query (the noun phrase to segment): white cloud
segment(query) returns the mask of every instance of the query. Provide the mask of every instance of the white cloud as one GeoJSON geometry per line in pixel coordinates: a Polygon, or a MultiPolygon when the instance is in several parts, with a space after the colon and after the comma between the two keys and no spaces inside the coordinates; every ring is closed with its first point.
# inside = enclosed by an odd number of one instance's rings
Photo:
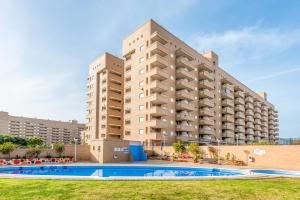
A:
{"type": "Polygon", "coordinates": [[[245,27],[240,29],[232,30],[227,31],[219,33],[199,33],[192,36],[190,42],[200,52],[211,50],[216,51],[222,58],[222,62],[226,67],[235,66],[245,63],[249,63],[249,61],[261,59],[269,56],[273,56],[278,55],[292,46],[300,43],[300,28],[292,31],[284,31],[280,29],[268,29],[262,28],[258,26],[252,26],[250,27],[245,27]]]}

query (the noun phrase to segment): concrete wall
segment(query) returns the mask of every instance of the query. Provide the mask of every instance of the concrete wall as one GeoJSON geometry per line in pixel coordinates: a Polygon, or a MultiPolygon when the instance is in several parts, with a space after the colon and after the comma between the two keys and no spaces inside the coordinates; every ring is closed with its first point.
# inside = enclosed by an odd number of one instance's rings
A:
{"type": "MultiPolygon", "coordinates": [[[[258,168],[280,169],[291,170],[300,170],[300,145],[260,145],[254,146],[220,146],[220,153],[223,158],[228,153],[234,154],[237,158],[241,160],[246,161],[246,155],[244,151],[246,150],[250,151],[250,156],[255,158],[255,162],[249,162],[249,167],[258,168]],[[260,155],[253,152],[263,153],[260,155]]],[[[163,150],[160,149],[160,147],[154,147],[154,152],[160,154],[166,154],[166,153],[170,155],[174,152],[172,146],[163,147],[163,150]]],[[[202,147],[207,153],[208,155],[207,147],[202,147]]]]}
{"type": "MultiPolygon", "coordinates": [[[[89,161],[90,159],[90,147],[87,145],[77,145],[77,161],[89,161]]],[[[64,154],[66,156],[71,156],[75,157],[75,150],[74,145],[65,145],[65,149],[64,154]]],[[[11,153],[11,158],[13,158],[17,156],[23,157],[26,153],[28,149],[16,149],[15,151],[11,153]]],[[[45,150],[40,154],[40,157],[45,157],[48,155],[57,156],[55,152],[55,150],[49,149],[45,150]]],[[[0,158],[8,158],[8,155],[4,155],[0,153],[0,158]]]]}
{"type": "Polygon", "coordinates": [[[100,140],[93,140],[92,139],[90,148],[91,156],[91,161],[102,163],[126,162],[130,161],[130,154],[119,151],[119,148],[128,148],[129,150],[129,141],[123,140],[112,139],[108,140],[98,139],[100,140]]]}

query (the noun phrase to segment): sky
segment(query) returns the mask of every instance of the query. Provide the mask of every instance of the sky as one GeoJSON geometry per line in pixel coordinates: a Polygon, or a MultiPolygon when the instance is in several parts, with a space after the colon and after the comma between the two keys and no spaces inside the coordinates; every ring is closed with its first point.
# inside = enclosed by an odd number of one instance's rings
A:
{"type": "Polygon", "coordinates": [[[152,18],[164,27],[201,53],[212,50],[218,54],[220,66],[239,80],[255,91],[267,91],[269,100],[279,109],[280,131],[280,137],[300,137],[300,13],[300,1],[254,0],[198,0],[143,0],[112,0],[108,1],[78,0],[0,0],[0,110],[7,111],[12,115],[44,118],[48,119],[65,120],[77,119],[81,122],[85,122],[86,107],[86,81],[89,63],[104,52],[110,52],[121,57],[122,39],[148,20],[152,18]]]}

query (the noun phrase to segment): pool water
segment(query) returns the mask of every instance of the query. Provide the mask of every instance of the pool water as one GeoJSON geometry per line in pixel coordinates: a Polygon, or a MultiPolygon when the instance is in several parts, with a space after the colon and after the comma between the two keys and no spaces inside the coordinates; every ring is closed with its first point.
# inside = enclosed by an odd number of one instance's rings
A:
{"type": "Polygon", "coordinates": [[[289,171],[275,170],[251,170],[251,172],[262,174],[272,175],[287,176],[293,176],[300,177],[300,172],[293,171],[289,171]]]}
{"type": "Polygon", "coordinates": [[[177,167],[171,167],[149,166],[37,166],[33,167],[8,167],[0,168],[0,174],[9,174],[32,175],[42,175],[75,176],[87,176],[110,177],[122,177],[126,176],[135,177],[160,177],[164,176],[169,177],[174,177],[207,176],[231,176],[244,175],[243,171],[237,170],[233,170],[210,168],[199,168],[177,167]]]}

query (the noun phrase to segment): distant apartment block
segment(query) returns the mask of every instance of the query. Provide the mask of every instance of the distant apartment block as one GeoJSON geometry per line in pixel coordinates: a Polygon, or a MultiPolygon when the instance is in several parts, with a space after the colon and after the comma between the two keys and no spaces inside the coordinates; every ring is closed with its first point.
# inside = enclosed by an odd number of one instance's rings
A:
{"type": "Polygon", "coordinates": [[[105,54],[90,65],[88,81],[88,122],[86,139],[103,138],[119,138],[132,141],[139,141],[148,146],[166,144],[171,144],[176,141],[180,140],[186,143],[195,142],[202,144],[215,143],[219,141],[224,144],[249,144],[261,140],[266,140],[276,143],[278,136],[278,112],[272,104],[268,102],[266,93],[256,93],[220,68],[218,57],[213,51],[202,55],[152,20],[150,20],[123,40],[123,53],[124,61],[109,54],[105,54]]]}
{"type": "Polygon", "coordinates": [[[0,134],[6,134],[28,138],[34,136],[39,137],[43,140],[45,144],[51,145],[51,144],[59,142],[68,143],[74,141],[74,138],[78,139],[78,143],[81,143],[81,135],[84,130],[85,126],[84,124],[80,124],[75,120],[68,122],[41,119],[24,117],[16,116],[12,116],[7,112],[0,111],[0,134]]]}

